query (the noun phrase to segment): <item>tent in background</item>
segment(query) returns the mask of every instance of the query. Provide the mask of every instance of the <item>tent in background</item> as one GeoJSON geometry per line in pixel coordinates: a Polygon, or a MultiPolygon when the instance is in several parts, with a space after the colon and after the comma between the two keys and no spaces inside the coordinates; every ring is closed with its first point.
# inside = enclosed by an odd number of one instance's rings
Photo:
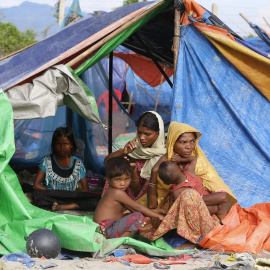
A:
{"type": "Polygon", "coordinates": [[[269,55],[270,51],[270,46],[265,43],[260,37],[252,37],[250,38],[246,38],[245,41],[250,44],[254,47],[258,48],[260,50],[268,53],[269,55]]]}
{"type": "MultiPolygon", "coordinates": [[[[265,192],[269,184],[269,147],[268,138],[269,128],[266,124],[269,119],[269,105],[270,61],[264,51],[259,54],[246,47],[246,43],[227,28],[219,29],[220,21],[191,0],[185,0],[186,12],[182,18],[181,41],[171,107],[172,115],[171,120],[189,123],[202,132],[203,136],[200,144],[206,155],[223,179],[231,188],[242,206],[247,206],[257,202],[269,200],[269,194],[265,192]]],[[[25,251],[25,241],[23,237],[40,227],[51,229],[59,235],[63,247],[75,250],[94,252],[101,249],[106,253],[121,244],[134,245],[139,249],[152,254],[172,253],[176,252],[164,244],[161,239],[154,243],[145,243],[133,238],[106,240],[99,234],[97,224],[93,223],[91,217],[77,217],[66,215],[59,215],[38,209],[29,203],[22,192],[15,174],[7,164],[14,153],[12,110],[7,97],[11,88],[19,84],[26,83],[38,76],[49,67],[68,62],[75,71],[64,72],[64,81],[80,82],[77,77],[90,67],[97,63],[120,44],[147,57],[146,52],[132,33],[136,32],[145,42],[159,63],[169,68],[173,68],[173,55],[171,49],[173,33],[173,17],[174,9],[170,1],[158,1],[152,4],[141,2],[112,12],[98,15],[95,20],[86,18],[70,26],[53,36],[19,54],[0,62],[0,85],[6,93],[0,94],[2,107],[1,116],[5,121],[1,122],[1,165],[0,169],[1,185],[0,194],[4,203],[0,214],[1,245],[0,254],[25,251]],[[66,36],[66,42],[60,46],[56,44],[66,36]],[[105,44],[96,54],[92,55],[99,48],[97,44],[105,44]],[[117,31],[116,35],[110,35],[113,31],[117,31]],[[89,59],[84,64],[80,65],[85,59],[89,59]],[[36,59],[36,54],[41,57],[36,59]]],[[[81,84],[81,92],[92,98],[84,84],[81,84]]],[[[91,102],[92,108],[95,113],[95,103],[91,102]]],[[[55,81],[61,70],[57,71],[55,81]]],[[[78,111],[83,115],[84,111],[78,111]]]]}

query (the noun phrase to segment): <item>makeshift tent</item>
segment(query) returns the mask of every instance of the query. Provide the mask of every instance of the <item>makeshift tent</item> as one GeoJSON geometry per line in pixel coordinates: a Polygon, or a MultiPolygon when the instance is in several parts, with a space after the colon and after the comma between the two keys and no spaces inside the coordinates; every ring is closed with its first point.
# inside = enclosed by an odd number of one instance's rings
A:
{"type": "MultiPolygon", "coordinates": [[[[94,21],[89,18],[84,19],[64,29],[57,34],[14,56],[2,60],[0,64],[0,85],[6,93],[1,93],[1,117],[6,120],[1,122],[1,171],[1,197],[3,201],[0,217],[1,243],[0,254],[15,252],[26,252],[25,241],[24,237],[29,235],[34,229],[45,228],[53,230],[60,237],[62,247],[74,250],[93,252],[101,250],[107,253],[122,244],[133,245],[139,249],[154,255],[180,253],[170,248],[162,239],[154,244],[147,241],[138,241],[136,237],[107,240],[98,233],[99,229],[89,216],[82,217],[56,214],[36,208],[29,203],[22,191],[16,176],[8,164],[14,152],[13,116],[16,119],[47,117],[56,114],[56,106],[65,104],[75,110],[82,116],[95,122],[100,123],[97,111],[97,107],[93,96],[86,86],[76,75],[82,72],[74,72],[61,64],[68,61],[86,49],[92,44],[96,45],[100,40],[125,23],[129,23],[132,28],[121,34],[124,36],[113,46],[109,46],[111,50],[118,46],[122,40],[168,6],[169,2],[160,1],[154,4],[140,3],[117,10],[109,14],[101,14],[95,17],[94,21]],[[56,64],[60,64],[54,68],[46,69],[56,64]],[[65,88],[64,94],[58,90],[65,88]],[[71,99],[74,93],[77,99],[71,99]],[[48,81],[44,85],[41,81],[48,81]],[[70,85],[71,89],[64,86],[70,85]],[[133,26],[130,22],[135,21],[133,26]]],[[[103,58],[107,53],[97,53],[98,58],[94,63],[103,58]]],[[[103,41],[98,44],[103,45],[103,41]]]]}
{"type": "MultiPolygon", "coordinates": [[[[215,168],[237,197],[241,205],[245,206],[270,199],[267,190],[269,183],[269,151],[268,134],[269,106],[270,61],[265,53],[259,54],[247,48],[246,43],[226,27],[222,29],[213,25],[222,25],[218,19],[190,0],[185,0],[186,12],[182,18],[181,40],[171,108],[172,114],[171,120],[188,123],[202,132],[201,147],[215,168]]],[[[1,254],[25,251],[25,241],[23,237],[40,227],[51,229],[60,237],[62,246],[69,249],[94,252],[101,249],[106,253],[121,244],[134,245],[139,249],[152,254],[160,254],[178,252],[168,248],[160,238],[156,243],[142,242],[132,238],[105,240],[98,232],[98,225],[93,223],[91,217],[77,217],[66,215],[59,215],[41,210],[29,204],[22,192],[15,174],[7,165],[14,151],[12,110],[8,100],[10,91],[15,91],[16,85],[29,82],[47,68],[56,65],[53,83],[64,76],[64,82],[77,82],[77,77],[121,44],[144,56],[148,56],[136,36],[131,36],[134,31],[142,38],[158,62],[167,67],[173,68],[173,55],[171,49],[173,33],[173,17],[174,9],[170,1],[159,1],[152,4],[142,2],[122,8],[107,14],[99,14],[95,20],[86,18],[64,29],[59,33],[16,55],[0,62],[0,85],[6,93],[1,95],[2,118],[6,120],[1,123],[1,160],[1,197],[4,202],[0,215],[2,238],[1,254]],[[67,63],[69,67],[76,68],[74,73],[67,68],[62,68],[62,63],[67,63]],[[96,54],[92,55],[102,44],[106,44],[96,54]],[[85,59],[88,59],[83,65],[79,66],[85,59]],[[66,42],[60,43],[64,38],[66,42]],[[40,56],[37,60],[36,55],[40,56]]],[[[89,90],[83,85],[83,90],[79,91],[89,96],[89,90]]],[[[93,101],[91,115],[96,116],[95,104],[93,101]]],[[[53,91],[55,99],[62,97],[57,91],[53,91]]],[[[79,109],[80,114],[85,117],[90,115],[79,109]]],[[[23,96],[17,99],[19,103],[23,96]]],[[[80,102],[84,102],[80,96],[80,102]]],[[[68,105],[76,103],[72,101],[68,105]]],[[[15,108],[13,113],[17,115],[15,108]]],[[[97,123],[99,118],[95,117],[97,123]]]]}

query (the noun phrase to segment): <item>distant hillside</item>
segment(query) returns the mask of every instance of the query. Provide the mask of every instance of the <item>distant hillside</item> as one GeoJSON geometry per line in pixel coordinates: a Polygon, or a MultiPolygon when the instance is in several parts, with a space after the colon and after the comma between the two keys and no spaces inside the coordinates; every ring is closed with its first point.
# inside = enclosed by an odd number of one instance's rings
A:
{"type": "MultiPolygon", "coordinates": [[[[56,19],[53,15],[55,14],[55,10],[52,6],[45,4],[41,4],[33,3],[28,1],[24,1],[21,5],[9,8],[0,8],[0,17],[2,22],[9,22],[14,24],[20,31],[24,31],[28,29],[33,29],[38,35],[36,39],[39,40],[52,35],[58,31],[58,23],[56,19]],[[43,32],[47,30],[47,34],[45,37],[43,32]]],[[[66,10],[66,15],[68,11],[66,10]]]]}

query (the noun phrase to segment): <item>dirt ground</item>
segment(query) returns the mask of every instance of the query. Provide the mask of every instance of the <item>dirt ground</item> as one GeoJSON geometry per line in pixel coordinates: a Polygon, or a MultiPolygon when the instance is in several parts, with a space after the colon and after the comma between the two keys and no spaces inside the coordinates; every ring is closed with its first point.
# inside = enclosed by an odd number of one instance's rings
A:
{"type": "MultiPolygon", "coordinates": [[[[142,264],[114,262],[106,262],[86,257],[86,258],[77,259],[69,260],[49,259],[31,258],[37,263],[29,269],[46,269],[50,268],[53,270],[78,270],[86,269],[97,270],[115,269],[117,270],[152,269],[161,269],[162,265],[158,264],[159,263],[142,264]]],[[[199,257],[187,260],[185,264],[174,264],[170,265],[167,269],[178,270],[186,270],[197,269],[201,267],[206,267],[213,266],[215,261],[218,261],[222,264],[228,266],[232,266],[240,262],[238,261],[229,261],[230,257],[230,254],[220,254],[212,251],[208,252],[200,252],[196,255],[199,257]]],[[[20,262],[5,262],[2,260],[0,260],[0,270],[25,270],[29,268],[24,264],[20,262]]],[[[253,261],[245,260],[246,264],[253,265],[253,261]]],[[[250,269],[252,268],[250,265],[250,269]]]]}

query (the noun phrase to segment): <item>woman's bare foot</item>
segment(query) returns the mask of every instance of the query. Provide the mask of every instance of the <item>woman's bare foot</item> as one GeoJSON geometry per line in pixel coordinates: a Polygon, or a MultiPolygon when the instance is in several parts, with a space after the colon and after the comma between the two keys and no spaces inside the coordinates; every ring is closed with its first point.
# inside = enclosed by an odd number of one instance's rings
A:
{"type": "Polygon", "coordinates": [[[176,247],[174,249],[180,250],[191,249],[189,248],[194,249],[196,245],[196,244],[193,243],[189,241],[189,242],[186,243],[176,247]]]}
{"type": "Polygon", "coordinates": [[[52,209],[50,210],[55,211],[61,210],[61,205],[57,205],[59,204],[56,202],[54,202],[52,206],[52,209]]]}
{"type": "Polygon", "coordinates": [[[222,222],[223,218],[224,219],[228,212],[227,211],[227,207],[226,203],[223,203],[218,205],[218,210],[216,214],[217,218],[218,217],[221,222],[222,222]]]}

